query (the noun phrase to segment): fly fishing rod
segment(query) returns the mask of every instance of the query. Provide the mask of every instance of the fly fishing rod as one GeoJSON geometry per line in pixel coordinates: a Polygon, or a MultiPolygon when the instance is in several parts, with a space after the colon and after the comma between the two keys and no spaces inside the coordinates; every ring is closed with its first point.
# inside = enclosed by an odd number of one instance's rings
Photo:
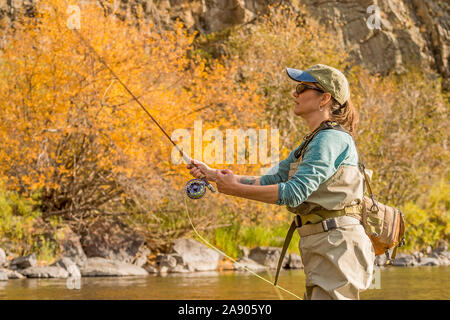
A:
{"type": "MultiPolygon", "coordinates": [[[[86,46],[97,58],[110,72],[117,80],[122,86],[132,97],[169,140],[180,153],[182,157],[188,164],[192,164],[190,162],[190,158],[185,155],[185,154],[171,138],[164,129],[150,113],[140,101],[126,85],[117,75],[101,56],[97,52],[83,36],[79,33],[77,29],[72,29],[86,46]]],[[[199,179],[193,179],[187,182],[185,186],[185,191],[189,198],[194,199],[199,199],[205,195],[206,191],[206,187],[210,189],[211,192],[215,193],[216,191],[212,185],[206,180],[206,177],[199,179]]],[[[198,167],[198,165],[194,164],[193,165],[198,167]]]]}
{"type": "MultiPolygon", "coordinates": [[[[132,97],[145,112],[164,134],[179,152],[186,163],[190,164],[190,158],[186,156],[184,152],[178,146],[170,137],[167,133],[139,100],[118,76],[106,62],[89,43],[82,36],[76,29],[72,29],[80,39],[98,59],[111,73],[123,87],[132,97]]],[[[188,197],[192,199],[200,199],[206,192],[206,187],[210,189],[211,192],[215,193],[216,191],[212,185],[204,177],[200,179],[192,179],[186,183],[185,190],[188,197]]],[[[199,234],[193,224],[187,209],[186,199],[185,202],[186,214],[195,233],[209,246],[221,254],[222,254],[234,262],[239,263],[227,255],[208,242],[199,234]]],[[[243,268],[262,280],[290,294],[300,300],[302,299],[290,291],[283,288],[281,286],[272,284],[271,282],[255,273],[250,269],[243,265],[243,268]]],[[[198,165],[194,164],[193,165],[198,167],[198,165]]]]}

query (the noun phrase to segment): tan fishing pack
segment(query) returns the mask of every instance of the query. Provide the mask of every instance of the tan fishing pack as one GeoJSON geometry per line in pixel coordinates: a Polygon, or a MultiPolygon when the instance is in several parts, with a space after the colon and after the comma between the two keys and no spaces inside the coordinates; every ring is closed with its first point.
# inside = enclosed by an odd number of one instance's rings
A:
{"type": "Polygon", "coordinates": [[[386,254],[388,260],[395,257],[397,248],[402,246],[405,242],[404,236],[405,232],[405,225],[404,214],[399,210],[393,207],[381,203],[375,200],[370,185],[368,176],[364,166],[361,162],[360,165],[369,194],[369,196],[364,196],[362,206],[361,220],[367,234],[370,238],[375,251],[375,255],[379,255],[386,254]],[[393,254],[389,256],[389,250],[394,248],[393,254]]]}

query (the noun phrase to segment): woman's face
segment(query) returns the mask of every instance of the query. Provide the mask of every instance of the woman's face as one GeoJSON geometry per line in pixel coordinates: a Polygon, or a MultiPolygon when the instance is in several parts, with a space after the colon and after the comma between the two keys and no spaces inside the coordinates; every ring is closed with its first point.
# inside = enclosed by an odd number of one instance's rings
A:
{"type": "MultiPolygon", "coordinates": [[[[299,116],[303,116],[312,113],[319,112],[319,108],[322,102],[322,93],[316,90],[311,89],[307,89],[298,95],[294,89],[293,95],[295,99],[295,104],[294,113],[299,116]]],[[[315,83],[307,82],[300,82],[308,86],[319,87],[315,83]]]]}

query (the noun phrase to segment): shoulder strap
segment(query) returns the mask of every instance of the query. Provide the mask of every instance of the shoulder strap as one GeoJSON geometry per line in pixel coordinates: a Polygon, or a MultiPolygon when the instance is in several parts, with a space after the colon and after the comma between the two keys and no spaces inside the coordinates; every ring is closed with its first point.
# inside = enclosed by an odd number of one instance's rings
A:
{"type": "Polygon", "coordinates": [[[339,124],[335,122],[328,120],[326,120],[321,123],[318,128],[317,128],[312,132],[304,137],[304,141],[305,140],[303,144],[294,154],[297,159],[302,158],[305,152],[306,152],[306,148],[308,145],[313,139],[321,130],[334,129],[340,131],[345,132],[351,135],[348,131],[339,124]]]}
{"type": "MultiPolygon", "coordinates": [[[[359,154],[359,166],[360,170],[364,176],[365,185],[367,186],[367,189],[370,197],[372,201],[372,205],[371,210],[376,208],[376,210],[380,210],[379,209],[375,201],[374,197],[369,181],[369,179],[366,173],[364,164],[361,159],[361,157],[359,154]]],[[[347,130],[340,125],[339,124],[335,126],[334,125],[333,129],[345,132],[351,135],[347,130]]]]}
{"type": "Polygon", "coordinates": [[[366,184],[369,194],[369,195],[372,201],[372,205],[370,209],[370,210],[374,209],[379,210],[379,209],[375,201],[373,193],[371,187],[369,183],[369,179],[366,173],[364,164],[363,164],[361,160],[360,160],[359,164],[360,168],[360,172],[361,170],[364,176],[365,186],[366,184]]]}

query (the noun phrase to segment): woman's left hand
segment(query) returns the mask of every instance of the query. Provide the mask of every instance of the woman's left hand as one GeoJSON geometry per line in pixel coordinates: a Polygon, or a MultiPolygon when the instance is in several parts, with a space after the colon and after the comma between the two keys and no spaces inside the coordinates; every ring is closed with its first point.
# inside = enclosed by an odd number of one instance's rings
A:
{"type": "Polygon", "coordinates": [[[233,191],[236,191],[237,187],[237,184],[236,179],[232,171],[228,169],[223,169],[225,170],[217,170],[216,182],[217,186],[219,192],[229,195],[233,195],[233,191]]]}

